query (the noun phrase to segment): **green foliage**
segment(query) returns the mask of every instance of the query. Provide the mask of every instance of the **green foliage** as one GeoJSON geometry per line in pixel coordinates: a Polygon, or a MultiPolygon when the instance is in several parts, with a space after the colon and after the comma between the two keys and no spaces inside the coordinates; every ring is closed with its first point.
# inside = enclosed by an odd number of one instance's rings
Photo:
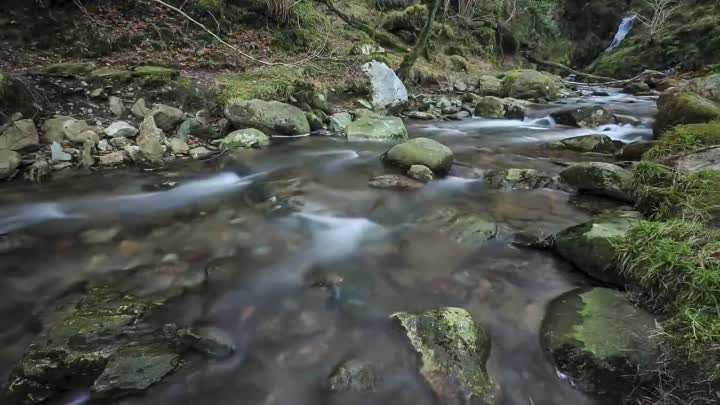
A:
{"type": "Polygon", "coordinates": [[[701,222],[716,222],[720,216],[720,172],[709,170],[698,171],[690,174],[674,173],[669,169],[652,163],[643,163],[640,169],[636,168],[634,172],[635,185],[639,200],[638,205],[640,210],[658,220],[663,220],[679,218],[701,222]]]}
{"type": "Polygon", "coordinates": [[[660,161],[671,156],[695,150],[703,147],[715,145],[720,145],[720,121],[710,122],[712,123],[681,125],[676,127],[665,133],[658,144],[648,151],[643,157],[649,160],[660,161]]]}
{"type": "Polygon", "coordinates": [[[638,163],[633,169],[633,183],[635,187],[647,186],[654,187],[669,187],[673,184],[676,174],[673,170],[665,166],[652,162],[644,161],[638,163]]]}
{"type": "Polygon", "coordinates": [[[287,26],[282,29],[277,30],[274,41],[275,45],[288,49],[320,49],[327,46],[329,42],[333,40],[333,25],[329,17],[322,12],[318,10],[316,3],[311,0],[297,2],[290,8],[287,26]]]}
{"type": "Polygon", "coordinates": [[[389,31],[406,30],[419,31],[424,25],[428,12],[427,6],[423,4],[416,4],[408,7],[403,10],[396,11],[392,11],[384,15],[382,24],[383,28],[389,31]]]}
{"type": "Polygon", "coordinates": [[[614,242],[618,252],[620,267],[630,281],[630,288],[641,294],[645,304],[662,309],[670,317],[664,324],[675,361],[695,364],[703,378],[718,378],[720,374],[720,230],[706,227],[699,223],[679,220],[664,222],[650,222],[642,221],[635,225],[625,237],[614,242]]]}
{"type": "Polygon", "coordinates": [[[142,78],[147,85],[155,85],[159,86],[167,84],[179,76],[179,71],[175,69],[157,66],[139,66],[133,69],[132,74],[133,76],[142,78]]]}
{"type": "Polygon", "coordinates": [[[457,55],[453,55],[447,58],[450,64],[451,69],[455,71],[462,72],[468,72],[468,61],[464,57],[457,55]]]}

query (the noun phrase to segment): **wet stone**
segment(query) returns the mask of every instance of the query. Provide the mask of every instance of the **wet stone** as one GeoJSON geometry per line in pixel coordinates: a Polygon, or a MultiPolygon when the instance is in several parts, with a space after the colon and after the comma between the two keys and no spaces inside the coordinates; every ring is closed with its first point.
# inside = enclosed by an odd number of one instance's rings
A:
{"type": "Polygon", "coordinates": [[[368,183],[370,187],[381,189],[392,189],[400,191],[415,191],[420,189],[425,186],[423,183],[414,179],[405,176],[397,175],[382,175],[372,178],[368,183]]]}
{"type": "Polygon", "coordinates": [[[382,384],[382,377],[377,369],[371,363],[356,359],[352,359],[338,366],[329,379],[328,384],[329,391],[338,392],[362,393],[375,391],[378,385],[382,384]]]}
{"type": "Polygon", "coordinates": [[[232,337],[226,332],[215,327],[204,327],[196,329],[181,329],[177,331],[177,335],[182,343],[197,351],[210,357],[219,358],[223,358],[231,356],[237,349],[232,337]]]}

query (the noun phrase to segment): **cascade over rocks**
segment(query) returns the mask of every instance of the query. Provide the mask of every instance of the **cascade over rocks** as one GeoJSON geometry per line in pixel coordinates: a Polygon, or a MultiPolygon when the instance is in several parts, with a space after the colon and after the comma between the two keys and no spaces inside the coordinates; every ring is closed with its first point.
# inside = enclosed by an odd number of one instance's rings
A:
{"type": "Polygon", "coordinates": [[[654,316],[631,304],[620,292],[602,288],[574,290],[554,300],[549,307],[541,329],[545,348],[552,356],[559,370],[569,376],[575,386],[585,392],[619,404],[633,393],[642,392],[642,387],[651,388],[655,381],[660,351],[658,343],[653,337],[658,335],[654,316]]]}
{"type": "Polygon", "coordinates": [[[310,132],[310,126],[304,112],[295,106],[275,101],[249,100],[233,99],[227,103],[224,111],[225,115],[236,129],[254,128],[270,135],[276,134],[281,135],[303,135],[310,132]]]}

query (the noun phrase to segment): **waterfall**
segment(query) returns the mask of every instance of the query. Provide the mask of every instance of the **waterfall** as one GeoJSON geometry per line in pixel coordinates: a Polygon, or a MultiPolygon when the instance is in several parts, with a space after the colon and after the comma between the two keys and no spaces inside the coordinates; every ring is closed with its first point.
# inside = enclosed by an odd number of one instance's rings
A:
{"type": "Polygon", "coordinates": [[[632,16],[627,16],[622,19],[618,27],[618,29],[612,42],[605,52],[609,52],[613,50],[618,47],[621,43],[627,36],[633,28],[636,17],[635,15],[630,15],[632,16]]]}

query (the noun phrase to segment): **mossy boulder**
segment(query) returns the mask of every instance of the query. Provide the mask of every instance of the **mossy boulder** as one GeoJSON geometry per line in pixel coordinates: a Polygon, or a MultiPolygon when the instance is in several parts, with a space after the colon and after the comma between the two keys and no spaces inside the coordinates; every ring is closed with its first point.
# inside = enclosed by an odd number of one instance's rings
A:
{"type": "Polygon", "coordinates": [[[82,77],[87,75],[98,67],[93,63],[79,63],[61,63],[49,65],[45,68],[46,73],[53,75],[63,76],[78,77],[82,77]]]}
{"type": "Polygon", "coordinates": [[[615,117],[609,110],[601,106],[592,105],[579,106],[561,109],[550,114],[557,124],[574,127],[591,128],[603,125],[615,123],[615,117]]]}
{"type": "Polygon", "coordinates": [[[466,310],[458,308],[441,308],[417,314],[404,312],[396,313],[391,316],[421,360],[420,373],[438,398],[439,402],[450,405],[458,405],[471,403],[496,404],[498,400],[498,388],[486,371],[486,364],[490,354],[491,346],[490,335],[483,326],[475,322],[466,310]]]}
{"type": "Polygon", "coordinates": [[[407,169],[414,165],[423,165],[429,168],[434,172],[439,173],[446,173],[452,166],[454,159],[454,155],[451,149],[444,145],[434,140],[427,138],[415,138],[406,142],[393,146],[384,156],[384,161],[390,164],[399,166],[407,169]]]}
{"type": "Polygon", "coordinates": [[[655,380],[660,352],[658,344],[654,337],[658,333],[654,316],[634,306],[619,292],[603,288],[574,290],[554,300],[549,306],[542,327],[542,336],[545,349],[552,355],[559,370],[570,377],[575,386],[585,392],[619,404],[641,386],[649,387],[655,380]]]}
{"type": "Polygon", "coordinates": [[[555,236],[555,250],[563,258],[576,266],[579,270],[600,281],[617,285],[624,285],[626,279],[618,272],[617,261],[617,251],[614,244],[615,239],[624,237],[636,222],[637,223],[643,216],[636,212],[622,212],[600,216],[586,223],[575,226],[562,231],[555,236]]]}
{"type": "Polygon", "coordinates": [[[4,391],[10,403],[33,404],[43,402],[63,391],[90,385],[102,372],[111,356],[116,353],[123,342],[123,335],[148,311],[148,306],[134,297],[117,292],[109,288],[98,288],[90,291],[67,318],[51,328],[46,335],[39,337],[27,350],[15,368],[4,391]]]}
{"type": "Polygon", "coordinates": [[[389,140],[400,141],[408,140],[408,133],[402,119],[396,117],[382,116],[370,113],[371,114],[363,114],[354,121],[348,124],[346,128],[346,133],[349,140],[387,141],[389,140]]]}
{"type": "Polygon", "coordinates": [[[445,235],[454,242],[464,246],[475,247],[485,244],[490,240],[496,237],[498,230],[498,226],[486,217],[480,214],[473,212],[450,207],[442,207],[433,210],[421,216],[416,222],[418,227],[426,231],[434,232],[438,232],[445,235]]]}
{"type": "Polygon", "coordinates": [[[613,164],[600,162],[585,163],[575,164],[567,168],[560,173],[560,177],[569,185],[581,192],[604,196],[627,202],[634,202],[635,198],[633,194],[633,177],[632,172],[619,166],[613,164]]]}
{"type": "Polygon", "coordinates": [[[290,135],[300,135],[310,133],[310,126],[304,112],[295,106],[275,101],[251,100],[233,99],[225,107],[224,111],[225,115],[235,128],[240,129],[253,128],[261,131],[267,134],[290,135]]]}
{"type": "Polygon", "coordinates": [[[502,88],[502,84],[501,80],[494,76],[490,75],[481,75],[478,79],[476,83],[477,92],[484,96],[493,96],[500,97],[503,93],[502,88]]]}
{"type": "Polygon", "coordinates": [[[101,81],[120,81],[118,82],[128,81],[132,79],[132,72],[126,70],[114,68],[105,67],[101,67],[90,72],[88,76],[90,80],[101,81]]]}
{"type": "Polygon", "coordinates": [[[658,113],[656,122],[653,129],[656,137],[660,137],[669,129],[678,125],[702,123],[706,123],[714,120],[720,118],[720,106],[713,102],[695,93],[687,92],[675,92],[672,91],[663,93],[658,102],[658,113]]]}
{"type": "Polygon", "coordinates": [[[18,112],[27,117],[32,117],[37,111],[34,102],[34,98],[28,87],[20,81],[0,71],[0,116],[4,115],[9,116],[14,113],[18,112]]]}
{"type": "Polygon", "coordinates": [[[566,89],[560,77],[545,73],[533,70],[514,70],[506,73],[501,82],[503,96],[521,99],[541,99],[554,100],[560,98],[566,89]]]}
{"type": "Polygon", "coordinates": [[[720,74],[713,74],[707,76],[696,78],[689,81],[686,85],[685,89],[698,94],[707,99],[720,104],[720,74]]]}
{"type": "Polygon", "coordinates": [[[227,135],[223,140],[223,145],[228,148],[232,149],[247,148],[262,148],[270,145],[270,138],[262,132],[256,129],[249,128],[246,129],[234,131],[227,135]]]}
{"type": "Polygon", "coordinates": [[[617,152],[618,146],[611,138],[605,135],[600,135],[592,134],[590,135],[585,135],[564,139],[560,141],[567,149],[579,152],[589,152],[611,154],[617,152]]]}
{"type": "Polygon", "coordinates": [[[492,96],[485,96],[477,99],[474,113],[476,116],[484,118],[505,118],[505,104],[502,99],[492,96]]]}

